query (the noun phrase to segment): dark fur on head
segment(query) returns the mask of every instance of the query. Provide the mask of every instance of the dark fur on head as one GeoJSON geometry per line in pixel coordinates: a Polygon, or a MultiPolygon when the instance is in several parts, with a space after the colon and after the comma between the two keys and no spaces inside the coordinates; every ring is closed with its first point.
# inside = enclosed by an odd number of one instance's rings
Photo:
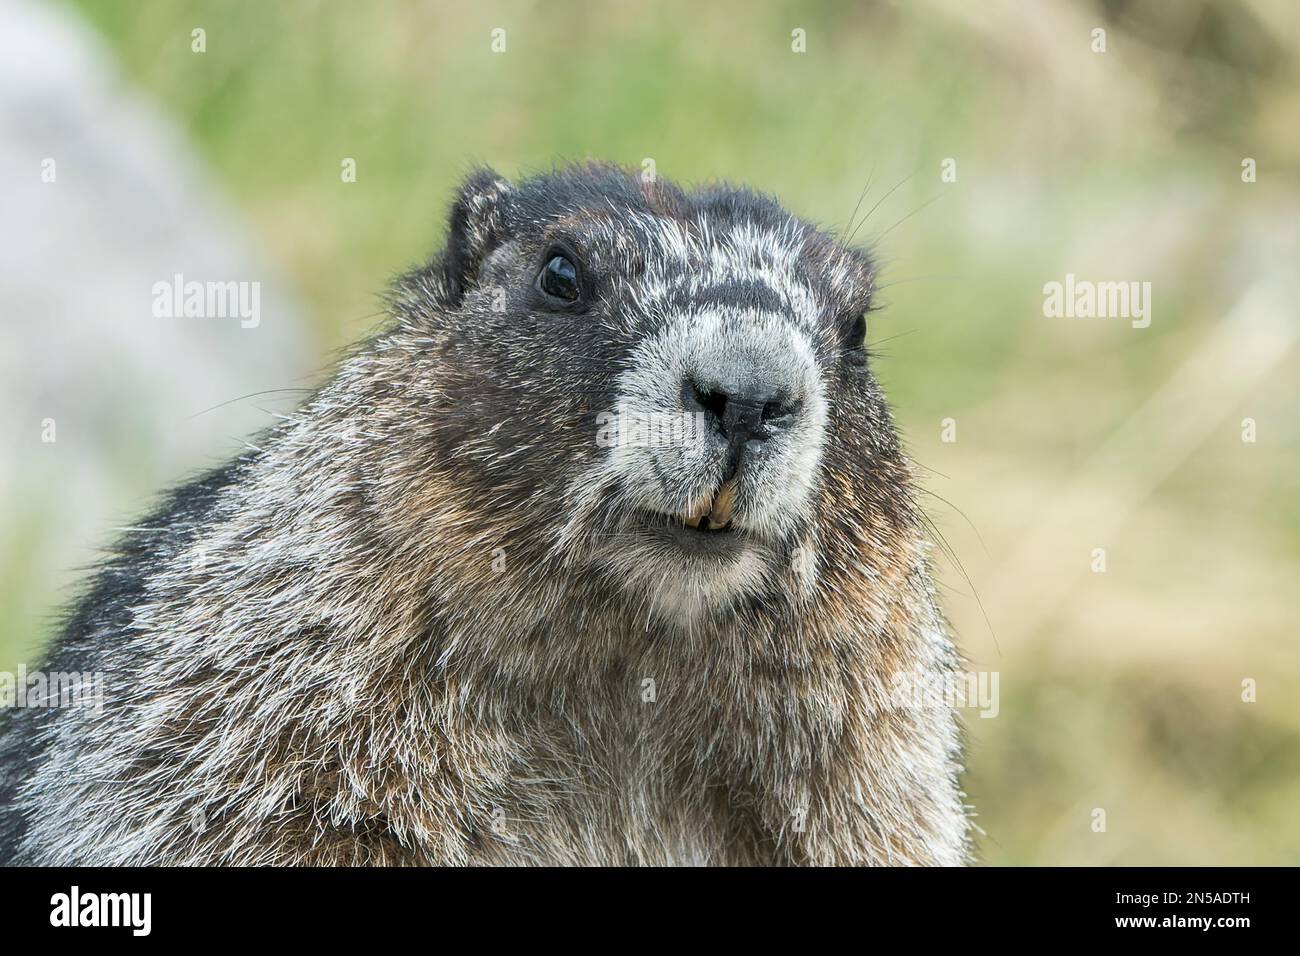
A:
{"type": "Polygon", "coordinates": [[[869,259],[754,192],[720,185],[690,192],[609,166],[583,165],[511,183],[484,169],[469,176],[454,204],[445,251],[394,285],[391,325],[245,459],[179,492],[123,545],[56,644],[52,662],[106,675],[105,713],[30,710],[0,718],[0,855],[22,862],[451,863],[959,863],[967,853],[955,715],[945,706],[904,706],[890,694],[897,674],[947,675],[956,662],[935,604],[909,471],[862,342],[875,274],[869,259]],[[689,426],[666,440],[639,441],[633,422],[689,426]],[[722,532],[687,528],[701,514],[727,524],[722,532]]]}

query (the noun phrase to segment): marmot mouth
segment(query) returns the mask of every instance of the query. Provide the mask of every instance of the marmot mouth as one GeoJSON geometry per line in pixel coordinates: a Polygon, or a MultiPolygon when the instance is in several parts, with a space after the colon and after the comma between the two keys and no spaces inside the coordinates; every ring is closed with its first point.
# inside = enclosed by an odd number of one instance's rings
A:
{"type": "Polygon", "coordinates": [[[734,479],[724,483],[709,499],[682,516],[682,520],[686,527],[702,532],[716,533],[730,531],[732,527],[732,517],[735,499],[735,484],[734,479]]]}

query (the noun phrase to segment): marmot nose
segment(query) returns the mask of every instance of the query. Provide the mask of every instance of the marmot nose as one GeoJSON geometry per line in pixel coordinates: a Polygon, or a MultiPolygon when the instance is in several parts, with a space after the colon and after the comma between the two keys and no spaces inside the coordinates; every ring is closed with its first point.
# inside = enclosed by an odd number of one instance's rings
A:
{"type": "Polygon", "coordinates": [[[687,378],[683,386],[683,403],[688,411],[703,414],[711,427],[725,438],[733,449],[742,453],[751,442],[764,441],[788,429],[794,422],[802,404],[779,389],[758,385],[736,388],[703,383],[693,378],[687,378]]]}

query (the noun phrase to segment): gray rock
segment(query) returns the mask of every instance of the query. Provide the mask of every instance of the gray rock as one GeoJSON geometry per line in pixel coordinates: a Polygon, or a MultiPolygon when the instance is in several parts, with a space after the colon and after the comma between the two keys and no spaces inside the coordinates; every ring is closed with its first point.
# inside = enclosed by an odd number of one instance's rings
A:
{"type": "Polygon", "coordinates": [[[283,282],[257,253],[244,226],[173,123],[145,98],[128,88],[93,32],[58,7],[21,0],[0,2],[0,383],[0,586],[0,670],[31,656],[49,629],[48,615],[77,577],[73,566],[89,564],[120,526],[145,509],[154,492],[241,449],[241,439],[274,422],[263,408],[284,408],[294,392],[245,398],[265,391],[311,385],[302,314],[283,282]],[[157,316],[156,287],[180,274],[188,282],[235,283],[261,300],[256,323],[206,301],[204,317],[157,316]]]}

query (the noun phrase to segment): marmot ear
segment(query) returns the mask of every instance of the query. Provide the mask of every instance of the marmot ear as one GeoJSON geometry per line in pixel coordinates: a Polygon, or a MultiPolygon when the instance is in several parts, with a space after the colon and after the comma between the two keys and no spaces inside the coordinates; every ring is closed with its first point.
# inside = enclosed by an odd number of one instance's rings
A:
{"type": "Polygon", "coordinates": [[[442,262],[446,281],[453,303],[459,305],[467,291],[475,286],[482,261],[502,240],[504,234],[505,208],[513,189],[511,183],[489,168],[480,166],[463,181],[451,211],[448,238],[442,262]]]}

